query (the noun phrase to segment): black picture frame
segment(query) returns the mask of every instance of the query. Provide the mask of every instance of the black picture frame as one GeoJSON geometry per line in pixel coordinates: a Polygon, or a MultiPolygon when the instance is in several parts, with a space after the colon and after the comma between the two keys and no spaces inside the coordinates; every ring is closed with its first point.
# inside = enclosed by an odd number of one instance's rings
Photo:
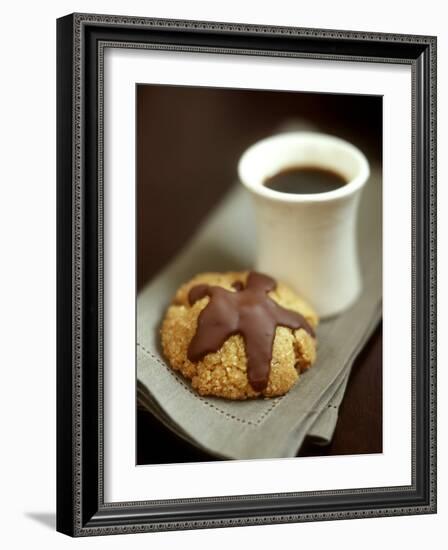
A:
{"type": "Polygon", "coordinates": [[[188,529],[430,513],[436,513],[436,37],[283,27],[84,14],[72,14],[57,20],[57,394],[57,530],[72,536],[84,536],[180,529],[188,529]],[[137,48],[141,46],[175,50],[339,60],[407,64],[412,68],[412,273],[413,302],[412,307],[412,485],[405,486],[298,493],[290,493],[159,501],[131,502],[104,503],[103,480],[102,412],[103,398],[102,328],[103,318],[103,270],[102,105],[103,51],[111,42],[117,47],[137,48]]]}

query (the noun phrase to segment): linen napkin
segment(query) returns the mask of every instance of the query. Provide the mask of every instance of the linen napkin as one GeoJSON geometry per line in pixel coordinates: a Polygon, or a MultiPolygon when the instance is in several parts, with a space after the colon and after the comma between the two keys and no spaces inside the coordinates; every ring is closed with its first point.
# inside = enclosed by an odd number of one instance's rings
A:
{"type": "Polygon", "coordinates": [[[211,212],[194,237],[163,271],[147,284],[137,297],[137,399],[139,405],[146,408],[162,422],[181,437],[208,452],[219,457],[237,459],[271,458],[295,456],[305,437],[309,435],[324,444],[331,440],[337,421],[338,408],[343,398],[352,364],[381,318],[381,302],[382,274],[381,173],[379,167],[371,165],[371,177],[363,192],[360,205],[358,228],[358,242],[363,278],[363,291],[359,299],[349,310],[334,318],[321,322],[317,330],[318,352],[316,364],[299,378],[295,386],[284,396],[278,398],[243,401],[229,401],[218,398],[199,396],[186,380],[168,366],[161,352],[159,329],[166,308],[180,285],[201,271],[228,271],[249,269],[253,266],[256,249],[256,227],[250,197],[240,184],[236,184],[218,206],[211,212]]]}

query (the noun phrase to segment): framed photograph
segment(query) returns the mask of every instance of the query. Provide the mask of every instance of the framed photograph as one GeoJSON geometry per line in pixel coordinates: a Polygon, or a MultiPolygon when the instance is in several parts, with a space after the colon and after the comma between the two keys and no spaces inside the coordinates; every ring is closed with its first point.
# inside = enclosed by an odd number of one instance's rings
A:
{"type": "Polygon", "coordinates": [[[436,511],[436,37],[83,14],[73,14],[57,20],[57,221],[58,225],[57,530],[77,536],[432,513],[436,511]]]}

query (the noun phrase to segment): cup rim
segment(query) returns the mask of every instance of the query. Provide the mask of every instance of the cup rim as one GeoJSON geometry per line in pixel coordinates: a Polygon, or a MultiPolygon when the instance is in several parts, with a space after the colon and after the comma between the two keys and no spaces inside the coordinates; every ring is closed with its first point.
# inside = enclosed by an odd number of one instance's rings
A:
{"type": "Polygon", "coordinates": [[[286,203],[301,203],[308,202],[317,203],[341,199],[353,194],[365,185],[370,175],[369,164],[364,154],[353,144],[341,138],[326,133],[299,131],[292,131],[273,135],[258,141],[245,150],[238,161],[238,175],[241,182],[245,187],[255,194],[276,201],[286,203]],[[248,166],[251,161],[251,157],[261,148],[268,147],[277,141],[297,141],[305,140],[331,144],[341,147],[355,158],[359,166],[358,174],[344,185],[335,190],[319,193],[298,194],[286,193],[268,188],[263,183],[252,178],[248,177],[248,166]]]}

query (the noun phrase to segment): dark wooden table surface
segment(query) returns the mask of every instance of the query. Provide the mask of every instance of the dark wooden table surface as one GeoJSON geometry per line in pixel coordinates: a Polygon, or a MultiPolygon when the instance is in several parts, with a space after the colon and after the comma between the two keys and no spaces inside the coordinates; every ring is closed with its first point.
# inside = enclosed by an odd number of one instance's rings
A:
{"type": "MultiPolygon", "coordinates": [[[[236,167],[239,156],[253,142],[277,131],[284,124],[308,122],[321,131],[337,135],[353,142],[365,152],[372,162],[381,162],[382,140],[382,105],[379,97],[271,92],[257,92],[216,89],[145,85],[138,87],[137,96],[137,281],[139,289],[176,255],[207,214],[236,180],[236,167]]],[[[329,446],[321,447],[305,440],[299,456],[373,453],[382,452],[382,338],[380,325],[355,363],[341,408],[333,441],[329,446]]],[[[146,411],[137,410],[137,460],[138,464],[202,461],[209,461],[214,459],[175,436],[146,411]]]]}

